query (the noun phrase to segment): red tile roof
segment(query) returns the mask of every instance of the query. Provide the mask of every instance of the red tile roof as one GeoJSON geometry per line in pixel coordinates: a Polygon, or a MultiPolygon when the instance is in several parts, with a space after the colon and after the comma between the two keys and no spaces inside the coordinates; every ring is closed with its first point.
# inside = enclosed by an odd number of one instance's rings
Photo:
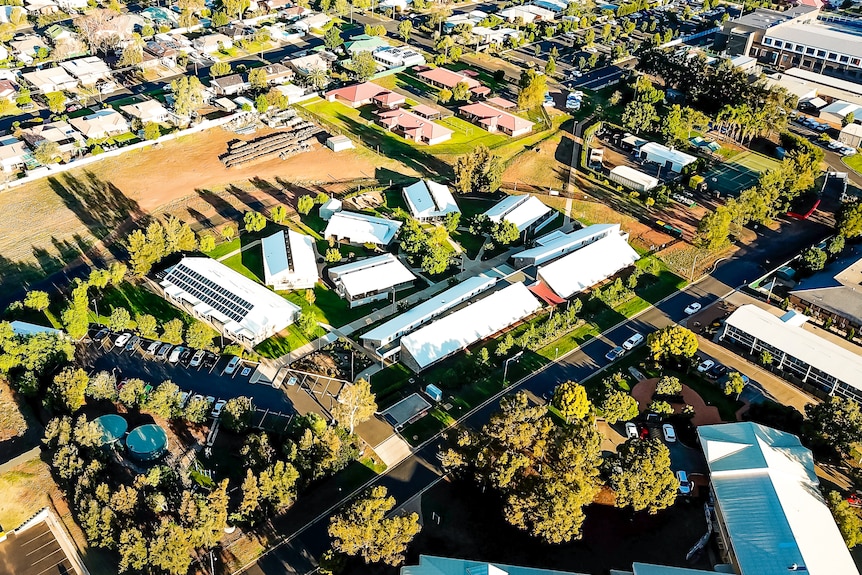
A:
{"type": "Polygon", "coordinates": [[[433,68],[419,73],[419,77],[431,82],[443,85],[449,88],[454,88],[459,82],[465,82],[471,90],[475,88],[481,87],[481,83],[474,79],[466,75],[443,68],[433,68]]]}
{"type": "Polygon", "coordinates": [[[433,140],[445,135],[453,133],[450,129],[420,117],[406,110],[397,110],[385,111],[377,113],[381,123],[390,129],[399,128],[411,136],[421,135],[422,139],[429,140],[433,140]]]}
{"type": "Polygon", "coordinates": [[[369,100],[381,93],[389,91],[378,85],[371,82],[363,82],[365,83],[356,84],[333,90],[326,93],[327,100],[331,97],[337,97],[354,103],[369,100]]]}
{"type": "Polygon", "coordinates": [[[479,123],[491,127],[498,127],[510,132],[515,132],[525,128],[532,127],[533,123],[529,121],[483,103],[475,103],[462,106],[458,109],[462,112],[478,118],[479,123]]]}

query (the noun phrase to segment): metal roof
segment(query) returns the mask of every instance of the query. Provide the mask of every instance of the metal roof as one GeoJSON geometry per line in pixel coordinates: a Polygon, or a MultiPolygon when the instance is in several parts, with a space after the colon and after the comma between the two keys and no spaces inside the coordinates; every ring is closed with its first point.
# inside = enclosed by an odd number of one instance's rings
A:
{"type": "Polygon", "coordinates": [[[498,222],[504,219],[516,225],[520,233],[546,214],[552,210],[537,198],[531,195],[510,195],[485,212],[485,215],[494,222],[498,222]]]}
{"type": "Polygon", "coordinates": [[[432,323],[402,338],[401,343],[402,353],[407,352],[422,369],[508,327],[539,309],[540,303],[521,282],[513,284],[432,323]]]}
{"type": "Polygon", "coordinates": [[[772,314],[754,305],[748,304],[740,307],[727,318],[726,324],[736,328],[810,365],[815,368],[859,389],[862,389],[862,357],[798,326],[788,325],[772,314]]]}
{"type": "Polygon", "coordinates": [[[862,58],[862,39],[859,35],[853,34],[818,23],[794,23],[773,27],[764,33],[764,38],[771,38],[805,46],[817,48],[841,54],[862,58]]]}
{"type": "Polygon", "coordinates": [[[401,568],[400,575],[578,575],[572,572],[507,565],[499,563],[491,563],[461,559],[448,558],[425,555],[420,555],[419,565],[411,566],[405,566],[401,568]]]}
{"type": "Polygon", "coordinates": [[[610,172],[611,175],[617,175],[625,179],[641,185],[646,189],[650,189],[658,186],[659,180],[656,178],[629,166],[624,165],[620,165],[614,167],[610,172]]]}
{"type": "Polygon", "coordinates": [[[369,243],[383,245],[389,244],[402,224],[397,221],[370,216],[362,213],[345,211],[341,211],[332,215],[324,232],[324,238],[336,237],[349,239],[351,242],[360,244],[369,243]]]}
{"type": "Polygon", "coordinates": [[[592,287],[621,270],[635,263],[639,258],[638,254],[629,246],[625,238],[617,234],[611,234],[548,264],[540,267],[538,271],[538,278],[545,283],[559,296],[566,298],[592,287]]]}
{"type": "Polygon", "coordinates": [[[415,280],[417,278],[393,254],[384,254],[332,268],[328,271],[334,281],[342,286],[345,292],[351,296],[357,296],[362,294],[377,293],[397,285],[415,280]]]}
{"type": "Polygon", "coordinates": [[[266,285],[299,280],[307,280],[314,284],[318,278],[318,273],[313,240],[310,236],[304,235],[292,230],[281,231],[262,239],[263,265],[266,285]]]}
{"type": "Polygon", "coordinates": [[[619,233],[619,224],[594,224],[567,234],[557,230],[536,240],[537,246],[512,255],[514,260],[530,260],[531,265],[540,265],[571,251],[579,248],[579,244],[584,244],[599,237],[607,235],[615,231],[619,233]]]}
{"type": "Polygon", "coordinates": [[[858,571],[819,489],[811,452],[803,447],[796,436],[751,422],[700,426],[697,431],[711,472],[711,482],[741,575],[786,575],[796,565],[797,569],[815,575],[858,575],[858,571]]]}
{"type": "Polygon", "coordinates": [[[407,204],[412,215],[417,218],[427,218],[442,217],[449,213],[461,213],[451,192],[447,186],[428,180],[420,180],[404,188],[403,193],[407,204]]]}

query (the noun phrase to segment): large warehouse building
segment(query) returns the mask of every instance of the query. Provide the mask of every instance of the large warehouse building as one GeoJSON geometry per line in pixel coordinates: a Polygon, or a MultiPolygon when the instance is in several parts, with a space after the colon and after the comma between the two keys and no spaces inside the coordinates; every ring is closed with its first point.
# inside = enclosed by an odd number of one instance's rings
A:
{"type": "Polygon", "coordinates": [[[698,426],[697,432],[708,464],[718,530],[724,557],[739,575],[786,575],[793,572],[803,572],[812,575],[859,575],[858,571],[832,515],[821,493],[811,452],[802,446],[797,436],[750,422],[698,426]]]}
{"type": "Polygon", "coordinates": [[[491,336],[509,327],[540,309],[540,303],[522,283],[518,282],[510,285],[482,299],[431,323],[401,339],[401,362],[417,373],[481,340],[491,336]]]}
{"type": "Polygon", "coordinates": [[[540,267],[537,274],[539,279],[561,298],[566,299],[603,281],[636,262],[640,257],[629,245],[624,236],[617,234],[610,234],[551,263],[540,267]]]}
{"type": "Polygon", "coordinates": [[[168,270],[164,278],[160,283],[166,299],[198,318],[211,324],[226,337],[246,345],[254,346],[290,325],[298,315],[300,308],[259,284],[218,262],[206,257],[184,257],[180,262],[168,270]]]}

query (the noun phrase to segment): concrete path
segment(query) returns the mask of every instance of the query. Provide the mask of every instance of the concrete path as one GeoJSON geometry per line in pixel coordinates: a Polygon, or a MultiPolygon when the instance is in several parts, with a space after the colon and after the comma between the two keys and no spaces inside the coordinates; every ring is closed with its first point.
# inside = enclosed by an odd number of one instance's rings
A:
{"type": "Polygon", "coordinates": [[[5,473],[18,466],[40,456],[40,448],[37,446],[1,464],[0,465],[0,474],[5,473]]]}
{"type": "Polygon", "coordinates": [[[217,261],[223,261],[241,253],[241,252],[261,244],[261,240],[255,240],[244,246],[239,249],[233,251],[218,258],[217,261]]]}

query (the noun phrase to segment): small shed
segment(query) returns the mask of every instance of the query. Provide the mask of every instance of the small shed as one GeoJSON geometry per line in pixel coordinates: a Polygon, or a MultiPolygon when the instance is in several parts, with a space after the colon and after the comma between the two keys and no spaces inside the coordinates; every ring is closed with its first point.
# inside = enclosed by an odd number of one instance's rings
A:
{"type": "Polygon", "coordinates": [[[862,125],[854,123],[852,123],[845,126],[839,133],[838,140],[844,144],[856,148],[860,147],[862,144],[862,125]]]}
{"type": "Polygon", "coordinates": [[[344,135],[330,136],[326,141],[326,146],[334,152],[339,152],[345,150],[354,148],[354,144],[350,138],[344,135]]]}
{"type": "Polygon", "coordinates": [[[336,213],[342,211],[342,201],[335,198],[331,198],[319,207],[319,214],[321,218],[325,221],[329,221],[332,216],[336,213]]]}
{"type": "Polygon", "coordinates": [[[443,398],[443,394],[441,390],[436,386],[432,384],[428,384],[425,389],[426,395],[436,402],[440,402],[443,398]]]}

